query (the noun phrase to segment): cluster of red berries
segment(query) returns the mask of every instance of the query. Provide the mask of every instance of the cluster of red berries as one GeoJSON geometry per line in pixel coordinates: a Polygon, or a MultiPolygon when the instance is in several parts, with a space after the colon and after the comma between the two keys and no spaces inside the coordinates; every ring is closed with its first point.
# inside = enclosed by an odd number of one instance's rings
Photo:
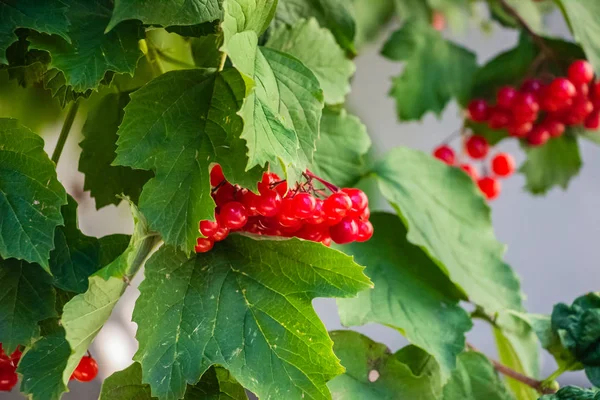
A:
{"type": "MultiPolygon", "coordinates": [[[[498,178],[506,178],[512,175],[515,170],[515,162],[512,156],[507,153],[501,152],[493,156],[489,166],[492,174],[487,173],[481,177],[475,165],[468,163],[460,163],[457,166],[464,170],[477,184],[483,195],[489,200],[497,198],[501,191],[501,184],[498,178]]],[[[465,151],[473,160],[483,160],[488,155],[490,147],[486,139],[482,136],[474,135],[468,138],[465,142],[465,151]]],[[[449,146],[444,144],[436,148],[433,153],[434,156],[449,165],[456,165],[456,156],[454,150],[449,146]]],[[[487,172],[489,168],[483,168],[487,172]]]]}
{"type": "Polygon", "coordinates": [[[258,185],[258,194],[230,183],[226,180],[220,166],[216,165],[211,171],[210,176],[212,195],[217,207],[215,221],[205,220],[199,222],[199,231],[203,237],[197,238],[196,252],[201,253],[211,250],[215,243],[226,238],[231,231],[243,231],[260,235],[287,237],[294,237],[330,245],[332,241],[339,244],[346,244],[354,241],[363,242],[369,240],[373,234],[373,227],[369,220],[370,213],[367,196],[361,190],[353,188],[340,189],[307,171],[304,175],[306,182],[297,184],[292,188],[288,188],[287,182],[274,173],[265,173],[258,185]],[[328,195],[325,190],[318,189],[313,186],[313,178],[333,193],[328,195]]]}
{"type": "Polygon", "coordinates": [[[589,130],[597,130],[600,126],[600,81],[594,81],[594,73],[592,65],[584,60],[576,60],[569,67],[567,77],[556,77],[550,82],[545,83],[537,79],[528,79],[517,89],[511,86],[503,86],[497,93],[495,106],[488,104],[485,100],[479,99],[472,100],[468,106],[468,115],[471,120],[486,123],[491,128],[497,130],[506,129],[509,136],[526,139],[530,146],[542,146],[552,137],[559,137],[565,132],[565,126],[582,125],[589,130]]]}

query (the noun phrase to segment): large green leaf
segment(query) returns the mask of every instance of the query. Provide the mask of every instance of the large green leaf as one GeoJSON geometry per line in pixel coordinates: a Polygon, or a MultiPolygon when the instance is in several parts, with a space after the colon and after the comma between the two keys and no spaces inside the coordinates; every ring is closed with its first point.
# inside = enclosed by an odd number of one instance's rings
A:
{"type": "Polygon", "coordinates": [[[375,322],[395,328],[401,331],[411,343],[423,349],[433,356],[440,366],[443,380],[448,379],[452,370],[456,367],[456,356],[465,349],[465,334],[472,326],[469,316],[458,304],[460,295],[450,280],[427,255],[422,249],[406,241],[406,229],[399,218],[395,215],[387,213],[375,213],[371,217],[375,232],[372,239],[364,243],[354,243],[344,247],[345,251],[352,255],[359,264],[366,266],[366,273],[373,281],[376,288],[361,292],[357,298],[338,300],[339,312],[343,324],[350,326],[375,322]]]}
{"type": "Polygon", "coordinates": [[[7,64],[6,51],[10,44],[17,41],[17,37],[14,31],[19,28],[28,28],[40,32],[59,35],[67,41],[70,41],[68,34],[69,22],[65,14],[67,10],[66,4],[59,0],[48,0],[41,2],[37,0],[0,1],[0,64],[7,64]]]}
{"type": "Polygon", "coordinates": [[[471,301],[484,307],[490,313],[507,309],[522,310],[519,280],[503,259],[504,246],[498,242],[493,233],[489,208],[470,178],[459,169],[445,165],[427,154],[407,148],[397,148],[388,153],[374,168],[382,193],[399,213],[408,230],[408,241],[423,248],[456,285],[462,288],[471,301]]]}
{"type": "Polygon", "coordinates": [[[116,0],[113,13],[106,31],[112,30],[118,23],[125,20],[136,19],[147,25],[160,25],[164,26],[179,25],[194,25],[219,19],[222,14],[219,0],[116,0]]]}
{"type": "Polygon", "coordinates": [[[55,293],[52,287],[52,278],[37,265],[14,259],[0,259],[0,341],[5,351],[10,354],[18,345],[29,345],[39,334],[38,322],[56,315],[54,307],[55,293]]]}
{"type": "Polygon", "coordinates": [[[520,167],[519,171],[525,175],[526,181],[526,189],[533,194],[544,194],[556,185],[566,190],[571,179],[578,174],[582,164],[578,143],[576,138],[570,135],[564,135],[558,138],[553,138],[543,146],[535,147],[525,147],[527,158],[524,164],[520,167]]]}
{"type": "Polygon", "coordinates": [[[89,111],[87,119],[82,129],[84,140],[79,144],[82,149],[79,162],[79,171],[85,174],[84,190],[89,190],[91,195],[94,199],[98,209],[110,204],[119,204],[121,200],[118,196],[123,194],[128,196],[137,203],[144,184],[152,177],[152,173],[148,171],[138,170],[123,166],[113,166],[112,163],[116,156],[117,129],[123,118],[123,109],[129,101],[129,93],[109,93],[104,97],[89,111]]]}
{"type": "Polygon", "coordinates": [[[503,383],[499,378],[490,361],[482,354],[474,352],[465,352],[458,356],[458,366],[451,379],[444,388],[443,393],[443,400],[513,400],[503,383]]]}
{"type": "Polygon", "coordinates": [[[266,46],[289,54],[297,58],[311,70],[317,77],[323,91],[325,102],[329,104],[343,103],[345,97],[350,91],[350,85],[349,80],[355,70],[353,62],[346,58],[344,51],[339,47],[330,31],[320,27],[315,18],[308,20],[300,20],[290,27],[283,26],[272,33],[266,46]]]}
{"type": "Polygon", "coordinates": [[[562,368],[566,370],[578,370],[583,368],[582,364],[575,362],[577,361],[575,357],[569,350],[565,348],[558,333],[552,330],[551,317],[547,315],[532,314],[528,314],[527,317],[539,340],[543,348],[547,350],[554,358],[559,368],[562,368]]]}
{"type": "Polygon", "coordinates": [[[112,2],[108,0],[65,0],[69,7],[67,16],[71,24],[69,30],[70,43],[59,37],[42,34],[31,34],[28,39],[31,43],[30,48],[44,50],[50,52],[52,59],[49,67],[61,70],[66,79],[66,85],[72,87],[75,92],[85,92],[91,89],[96,89],[108,71],[133,74],[137,61],[142,54],[138,46],[138,40],[144,36],[139,21],[128,21],[121,24],[110,32],[105,33],[112,13],[112,2]]]}
{"type": "Polygon", "coordinates": [[[145,279],[140,286],[140,294],[132,318],[138,325],[137,337],[140,347],[134,358],[142,364],[143,382],[151,384],[153,395],[165,400],[178,399],[183,396],[186,384],[196,382],[209,366],[216,364],[226,367],[241,384],[260,398],[294,398],[331,399],[325,383],[343,371],[332,351],[332,344],[323,325],[312,308],[311,301],[317,297],[348,297],[370,286],[370,282],[350,257],[317,243],[298,240],[256,240],[244,236],[234,235],[208,252],[187,258],[185,254],[170,247],[162,247],[146,264],[145,279]]]}
{"type": "Polygon", "coordinates": [[[466,49],[444,39],[441,33],[427,25],[410,22],[405,24],[401,29],[393,33],[382,49],[382,54],[389,59],[397,61],[404,61],[404,66],[402,74],[394,78],[390,95],[396,99],[398,117],[402,120],[414,120],[421,119],[429,110],[439,116],[449,101],[454,97],[462,103],[468,98],[474,73],[477,67],[475,54],[466,49]]]}
{"type": "Polygon", "coordinates": [[[321,26],[331,31],[342,48],[352,54],[356,52],[354,45],[354,39],[356,27],[352,13],[352,6],[347,0],[279,0],[275,20],[276,25],[283,23],[292,26],[300,19],[308,19],[312,17],[316,18],[321,26]]]}
{"type": "Polygon", "coordinates": [[[60,210],[61,206],[67,203],[66,193],[56,176],[55,166],[44,151],[44,141],[37,135],[13,119],[0,118],[0,258],[15,258],[37,263],[49,271],[49,252],[54,248],[54,229],[64,222],[60,210]]]}
{"type": "Polygon", "coordinates": [[[382,31],[393,16],[394,0],[352,0],[353,15],[355,20],[356,28],[355,44],[358,49],[375,39],[382,31]]]}
{"type": "Polygon", "coordinates": [[[346,187],[353,185],[366,173],[367,165],[365,158],[371,146],[371,141],[365,127],[357,117],[347,113],[344,109],[337,111],[329,108],[325,108],[322,116],[320,128],[320,136],[317,142],[317,150],[314,156],[314,162],[310,170],[319,176],[339,186],[346,187]]]}
{"type": "MultiPolygon", "coordinates": [[[[542,34],[544,30],[543,21],[542,8],[533,1],[509,0],[504,0],[527,24],[530,29],[538,34],[542,34]]],[[[508,27],[521,28],[520,22],[515,19],[503,6],[501,0],[488,0],[492,17],[501,24],[508,27]]]]}
{"type": "Polygon", "coordinates": [[[210,194],[209,167],[211,163],[220,163],[227,179],[246,187],[255,187],[260,178],[261,171],[258,167],[246,173],[247,160],[245,143],[239,137],[242,130],[242,121],[237,114],[246,93],[245,83],[239,73],[232,68],[222,72],[198,69],[173,71],[160,76],[132,94],[119,130],[116,164],[144,170],[155,170],[156,176],[145,185],[140,198],[139,207],[150,223],[151,228],[161,233],[166,243],[191,251],[198,236],[198,220],[213,219],[215,204],[210,194]]]}
{"type": "Polygon", "coordinates": [[[437,365],[427,353],[415,347],[409,346],[404,348],[392,355],[385,345],[373,341],[365,336],[353,331],[334,331],[330,333],[334,343],[334,350],[346,370],[344,374],[337,377],[327,384],[335,400],[392,400],[399,399],[422,400],[435,400],[440,399],[441,391],[441,381],[437,365]]]}
{"type": "Polygon", "coordinates": [[[594,67],[596,73],[600,73],[600,47],[598,43],[597,38],[600,33],[600,22],[597,17],[600,13],[600,3],[595,0],[556,0],[565,15],[571,29],[576,40],[583,48],[588,58],[594,67]]]}
{"type": "Polygon", "coordinates": [[[568,386],[561,388],[556,394],[550,394],[542,396],[539,400],[600,400],[600,389],[594,388],[589,389],[585,389],[573,386],[568,386]]]}
{"type": "MultiPolygon", "coordinates": [[[[202,376],[199,382],[194,385],[189,385],[186,390],[183,400],[246,400],[247,398],[244,388],[235,381],[228,371],[222,368],[213,366],[206,371],[202,376]]],[[[142,383],[142,369],[140,364],[136,362],[124,370],[118,371],[106,379],[103,383],[99,400],[152,400],[150,385],[142,383]]]]}

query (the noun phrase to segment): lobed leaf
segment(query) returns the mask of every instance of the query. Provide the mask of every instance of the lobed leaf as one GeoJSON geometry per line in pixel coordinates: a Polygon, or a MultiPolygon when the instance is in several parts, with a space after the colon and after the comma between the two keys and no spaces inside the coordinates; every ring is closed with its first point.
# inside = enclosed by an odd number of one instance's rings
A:
{"type": "Polygon", "coordinates": [[[593,65],[596,72],[600,74],[600,47],[596,39],[600,31],[600,22],[595,16],[600,13],[600,3],[594,0],[555,0],[563,12],[567,21],[576,40],[583,48],[587,57],[593,65]]]}

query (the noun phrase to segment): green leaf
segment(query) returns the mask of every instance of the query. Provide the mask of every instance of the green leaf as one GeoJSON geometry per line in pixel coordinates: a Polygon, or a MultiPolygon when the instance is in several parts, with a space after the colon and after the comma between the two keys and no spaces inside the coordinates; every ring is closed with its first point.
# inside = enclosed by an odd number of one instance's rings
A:
{"type": "Polygon", "coordinates": [[[467,313],[458,305],[460,294],[449,279],[421,249],[406,240],[406,229],[396,215],[385,213],[375,213],[370,217],[375,231],[373,238],[364,243],[355,243],[344,246],[344,250],[355,258],[358,263],[366,266],[366,273],[373,281],[376,288],[361,292],[357,298],[337,300],[342,323],[347,326],[362,325],[373,322],[389,326],[400,330],[410,342],[431,354],[440,366],[442,379],[448,379],[452,370],[456,367],[456,356],[465,349],[465,333],[471,329],[472,324],[467,313]]]}
{"type": "Polygon", "coordinates": [[[27,38],[31,43],[30,48],[49,51],[52,58],[49,68],[55,68],[63,72],[66,80],[65,84],[71,87],[76,92],[85,92],[90,89],[96,89],[108,71],[133,74],[137,61],[142,54],[138,47],[138,40],[144,37],[139,21],[127,21],[105,34],[112,12],[111,0],[67,0],[68,8],[67,17],[71,23],[69,31],[70,43],[59,37],[42,34],[32,34],[27,38]]]}
{"type": "Polygon", "coordinates": [[[21,0],[17,1],[4,1],[0,3],[0,64],[7,64],[6,51],[10,45],[18,40],[15,30],[19,28],[26,28],[49,34],[55,34],[60,36],[69,42],[70,39],[67,33],[69,26],[69,22],[65,14],[67,10],[66,4],[59,0],[49,0],[41,2],[36,0],[21,0]]]}
{"type": "Polygon", "coordinates": [[[294,25],[298,20],[303,19],[316,18],[319,23],[319,25],[331,31],[339,44],[342,48],[351,54],[355,54],[354,40],[356,27],[349,2],[345,0],[279,0],[275,17],[275,25],[283,24],[294,25]]]}
{"type": "Polygon", "coordinates": [[[525,147],[527,158],[524,164],[520,167],[519,171],[525,175],[526,181],[525,189],[535,195],[544,194],[556,185],[566,190],[571,179],[578,174],[582,164],[577,139],[571,135],[566,134],[558,138],[551,138],[544,146],[534,147],[525,147]]]}
{"type": "Polygon", "coordinates": [[[44,151],[44,143],[43,139],[13,119],[0,118],[0,258],[15,258],[39,264],[49,272],[49,253],[54,247],[54,229],[64,222],[60,210],[61,206],[67,203],[66,193],[56,176],[55,166],[44,151]]]}
{"type": "MultiPolygon", "coordinates": [[[[508,5],[514,9],[519,16],[521,16],[528,26],[533,31],[538,34],[542,34],[544,30],[542,10],[534,1],[510,0],[505,0],[508,5]]],[[[500,0],[488,0],[492,17],[502,25],[520,29],[520,24],[513,16],[509,14],[503,6],[500,0]]]]}
{"type": "Polygon", "coordinates": [[[324,28],[320,28],[318,22],[312,17],[310,20],[299,20],[292,27],[282,26],[271,34],[266,46],[294,56],[310,69],[318,79],[323,91],[325,102],[329,104],[343,103],[345,97],[350,91],[350,85],[349,80],[356,70],[353,62],[346,58],[344,51],[339,47],[330,31],[324,28]]]}
{"type": "Polygon", "coordinates": [[[404,68],[402,74],[394,78],[390,95],[396,99],[398,117],[402,120],[414,120],[421,119],[429,110],[439,116],[449,101],[454,97],[463,103],[468,98],[473,76],[477,68],[475,54],[443,38],[441,33],[427,25],[410,22],[392,34],[382,49],[382,54],[389,59],[396,61],[404,61],[404,68]]]}
{"type": "Polygon", "coordinates": [[[54,280],[53,284],[57,287],[64,290],[79,293],[85,292],[88,287],[88,277],[112,261],[124,251],[129,241],[129,236],[116,234],[107,236],[100,239],[84,235],[78,228],[77,217],[77,204],[74,199],[68,196],[69,204],[63,207],[63,215],[66,226],[57,228],[55,235],[55,247],[50,256],[50,267],[54,280]]]}
{"type": "Polygon", "coordinates": [[[396,13],[402,23],[410,21],[413,23],[430,24],[432,11],[427,1],[419,0],[394,0],[395,9],[396,13]]]}
{"type": "Polygon", "coordinates": [[[209,165],[216,162],[221,165],[228,180],[246,187],[255,187],[262,173],[258,167],[246,172],[247,159],[245,143],[239,137],[242,130],[242,121],[236,114],[240,107],[246,92],[245,82],[234,68],[221,72],[197,69],[191,70],[171,71],[155,79],[131,95],[131,100],[125,109],[125,115],[118,131],[119,137],[115,164],[140,169],[155,171],[156,176],[145,185],[140,197],[139,206],[142,213],[148,218],[151,228],[161,233],[166,243],[191,251],[198,236],[198,220],[213,219],[215,204],[210,194],[209,165]]]}
{"type": "Polygon", "coordinates": [[[528,314],[527,317],[539,340],[543,348],[547,350],[554,358],[559,368],[563,368],[567,370],[576,370],[583,369],[583,365],[576,363],[576,360],[574,356],[569,350],[564,347],[558,334],[552,330],[551,317],[547,315],[528,314]]]}
{"type": "Polygon", "coordinates": [[[150,386],[142,383],[142,369],[139,363],[135,362],[125,369],[114,373],[105,379],[102,385],[99,400],[152,400],[150,386]]]}
{"type": "Polygon", "coordinates": [[[17,372],[22,375],[20,391],[28,395],[31,400],[55,400],[60,399],[62,393],[68,391],[67,382],[63,378],[63,372],[67,365],[67,361],[71,352],[69,345],[65,338],[65,334],[63,328],[57,328],[55,331],[35,342],[23,355],[18,367],[17,372]]]}
{"type": "Polygon", "coordinates": [[[194,63],[196,66],[204,68],[218,68],[222,57],[221,51],[219,50],[223,43],[223,34],[211,34],[196,38],[191,38],[191,50],[194,63]]]}
{"type": "Polygon", "coordinates": [[[393,0],[352,0],[353,16],[355,20],[356,27],[355,46],[359,49],[376,38],[387,24],[393,16],[394,3],[393,0]]]}
{"type": "Polygon", "coordinates": [[[82,129],[84,138],[80,145],[82,149],[79,162],[79,171],[85,174],[84,190],[89,190],[91,195],[94,199],[98,209],[110,204],[118,205],[122,199],[117,196],[124,194],[137,203],[143,186],[152,176],[152,172],[137,170],[122,166],[113,166],[112,163],[116,156],[117,130],[123,118],[123,109],[129,101],[129,93],[109,93],[98,102],[88,113],[87,119],[82,129]]]}
{"type": "Polygon", "coordinates": [[[573,386],[568,386],[561,388],[556,394],[550,394],[542,396],[539,400],[600,400],[600,389],[594,388],[589,389],[585,389],[573,386]]]}
{"type": "Polygon", "coordinates": [[[443,400],[512,400],[511,396],[497,374],[489,360],[482,354],[474,352],[465,352],[458,356],[458,366],[452,375],[452,378],[444,388],[443,393],[443,400]]]}
{"type": "Polygon", "coordinates": [[[422,400],[435,400],[440,399],[441,389],[441,381],[437,365],[427,353],[413,346],[405,347],[392,355],[385,345],[373,341],[364,335],[351,331],[334,331],[329,334],[334,341],[334,352],[340,359],[342,364],[346,369],[345,373],[333,379],[328,385],[334,399],[347,400],[386,400],[399,399],[422,400]],[[409,363],[418,367],[416,371],[409,363]],[[405,357],[410,354],[410,358],[405,357]]]}
{"type": "Polygon", "coordinates": [[[596,17],[600,12],[600,3],[595,0],[555,0],[563,12],[567,21],[576,40],[583,48],[587,57],[593,65],[596,72],[600,74],[600,47],[598,44],[597,38],[600,33],[600,22],[596,17]]]}
{"type": "Polygon", "coordinates": [[[358,181],[367,171],[366,155],[371,147],[371,141],[365,127],[357,117],[347,113],[344,109],[337,111],[325,107],[320,126],[320,136],[317,142],[317,150],[314,156],[314,162],[310,170],[324,179],[342,187],[349,187],[358,181]]]}
{"type": "Polygon", "coordinates": [[[141,21],[146,25],[159,25],[164,26],[179,25],[194,25],[215,20],[220,18],[222,13],[219,0],[193,0],[189,1],[183,0],[116,0],[113,13],[106,31],[112,30],[116,25],[125,20],[136,19],[141,21]]]}
{"type": "Polygon", "coordinates": [[[171,247],[162,247],[146,264],[145,279],[140,286],[140,294],[132,318],[138,325],[137,337],[140,347],[134,359],[142,364],[143,382],[151,384],[153,395],[165,400],[182,398],[187,383],[194,383],[212,364],[218,364],[228,369],[241,384],[260,398],[296,398],[331,399],[325,383],[343,371],[332,351],[332,344],[323,325],[312,308],[311,301],[317,297],[350,297],[371,284],[350,257],[317,243],[298,240],[256,240],[244,236],[234,235],[207,253],[194,255],[190,258],[171,247]]]}
{"type": "Polygon", "coordinates": [[[408,241],[422,248],[465,293],[471,301],[485,308],[489,314],[505,309],[522,310],[520,283],[515,274],[502,259],[504,248],[495,238],[492,228],[489,208],[470,178],[460,169],[448,166],[422,152],[406,148],[397,148],[388,153],[374,168],[381,192],[398,212],[408,230],[408,241]]]}
{"type": "Polygon", "coordinates": [[[475,134],[484,137],[492,147],[501,141],[505,139],[510,138],[508,131],[506,129],[502,129],[498,130],[490,128],[486,123],[479,123],[466,119],[465,122],[465,126],[471,130],[475,134]]]}
{"type": "Polygon", "coordinates": [[[11,354],[18,345],[28,345],[39,336],[38,322],[56,315],[54,307],[55,293],[53,289],[51,276],[45,272],[37,265],[14,259],[0,259],[0,341],[5,352],[11,354]]]}

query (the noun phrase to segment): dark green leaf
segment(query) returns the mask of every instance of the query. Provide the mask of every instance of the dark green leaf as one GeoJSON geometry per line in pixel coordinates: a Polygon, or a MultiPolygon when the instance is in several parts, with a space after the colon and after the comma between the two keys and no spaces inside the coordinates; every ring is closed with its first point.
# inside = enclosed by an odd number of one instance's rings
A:
{"type": "Polygon", "coordinates": [[[600,47],[598,44],[597,38],[600,33],[600,22],[596,17],[600,12],[600,2],[593,0],[556,0],[561,8],[569,24],[574,36],[577,41],[583,48],[588,58],[594,67],[596,72],[600,74],[600,47]]]}
{"type": "Polygon", "coordinates": [[[408,241],[423,248],[456,285],[462,288],[471,301],[484,307],[490,313],[507,309],[522,310],[519,282],[515,274],[503,260],[504,246],[498,242],[493,233],[489,208],[470,178],[459,169],[445,165],[427,154],[406,148],[396,148],[389,153],[374,167],[382,193],[395,207],[408,229],[408,241]]]}
{"type": "Polygon", "coordinates": [[[35,0],[9,0],[0,2],[0,64],[7,64],[6,51],[10,44],[18,40],[14,31],[19,28],[29,28],[43,33],[59,35],[67,41],[71,41],[67,33],[69,26],[69,22],[65,14],[67,10],[66,4],[59,0],[47,0],[43,1],[35,0]]]}
{"type": "Polygon", "coordinates": [[[348,326],[361,325],[374,322],[389,326],[400,330],[412,344],[418,346],[432,355],[440,366],[442,377],[445,381],[456,366],[456,356],[465,349],[465,333],[471,329],[472,324],[467,313],[458,305],[460,294],[448,278],[422,249],[406,241],[406,229],[397,215],[386,213],[374,213],[371,218],[375,231],[372,239],[364,243],[355,243],[344,246],[344,250],[355,258],[358,263],[366,266],[365,272],[373,280],[375,288],[361,292],[357,298],[337,300],[342,323],[348,326]]]}
{"type": "MultiPolygon", "coordinates": [[[[543,34],[543,21],[542,8],[537,5],[535,1],[509,0],[504,0],[523,19],[532,30],[538,34],[543,34]]],[[[520,23],[510,14],[506,10],[503,6],[500,0],[488,0],[492,17],[502,25],[515,28],[520,28],[520,23]]]]}
{"type": "Polygon", "coordinates": [[[52,59],[49,67],[57,69],[63,73],[66,79],[65,84],[71,87],[76,92],[85,92],[90,89],[96,89],[108,71],[133,74],[137,61],[141,57],[141,52],[138,47],[138,40],[142,38],[143,31],[138,21],[128,21],[121,24],[110,32],[105,33],[112,13],[111,0],[67,0],[68,8],[67,16],[71,24],[69,31],[70,43],[59,37],[42,34],[32,34],[28,39],[31,43],[30,48],[44,50],[50,52],[52,59]]]}
{"type": "Polygon", "coordinates": [[[140,294],[132,319],[138,324],[137,338],[140,346],[134,358],[142,364],[143,382],[150,383],[154,395],[165,400],[180,399],[183,395],[187,383],[194,383],[213,363],[226,367],[241,384],[260,398],[294,398],[331,399],[325,383],[343,371],[332,351],[332,344],[323,325],[312,308],[311,301],[317,297],[348,297],[369,286],[370,282],[350,257],[317,243],[297,240],[255,240],[248,237],[233,235],[210,251],[190,258],[171,247],[162,247],[146,264],[145,279],[140,286],[140,294]]]}
{"type": "Polygon", "coordinates": [[[52,278],[37,265],[13,259],[0,259],[0,341],[4,350],[9,354],[19,345],[28,345],[39,336],[39,328],[38,323],[42,320],[56,316],[54,307],[55,299],[55,293],[52,287],[52,278]]]}
{"type": "Polygon", "coordinates": [[[320,27],[315,18],[308,20],[299,20],[292,27],[283,26],[272,33],[266,46],[289,54],[297,58],[313,72],[318,79],[323,91],[325,102],[329,104],[343,103],[345,97],[350,91],[350,85],[349,81],[355,70],[353,62],[346,58],[344,51],[339,47],[330,31],[320,27]]]}
{"type": "Polygon", "coordinates": [[[125,369],[114,373],[103,381],[99,400],[152,400],[150,386],[142,383],[142,369],[139,363],[135,362],[125,369]]]}
{"type": "Polygon", "coordinates": [[[349,2],[345,0],[279,0],[275,17],[275,25],[283,23],[291,26],[301,19],[308,19],[312,17],[316,18],[319,23],[319,25],[331,31],[342,48],[352,54],[356,53],[354,45],[354,40],[356,27],[349,2]]]}
{"type": "Polygon", "coordinates": [[[152,173],[148,171],[136,170],[128,167],[111,165],[116,156],[117,130],[123,118],[123,109],[129,101],[129,93],[109,93],[96,104],[94,108],[89,111],[87,119],[82,129],[84,140],[79,144],[82,149],[79,164],[79,171],[85,174],[84,190],[89,190],[91,195],[94,199],[98,209],[110,204],[116,205],[120,203],[119,195],[126,195],[137,203],[144,184],[152,177],[152,173]]]}
{"type": "Polygon", "coordinates": [[[560,389],[557,393],[553,394],[544,395],[538,400],[600,400],[600,389],[593,388],[591,389],[585,389],[573,386],[567,386],[560,389]]]}
{"type": "Polygon", "coordinates": [[[334,399],[345,400],[388,400],[399,399],[422,400],[435,400],[440,399],[441,389],[441,380],[438,366],[428,354],[418,348],[411,346],[406,347],[393,354],[382,344],[374,342],[365,336],[353,331],[334,331],[330,333],[334,343],[334,352],[340,359],[342,364],[346,369],[345,373],[333,379],[328,385],[334,399]]]}
{"type": "Polygon", "coordinates": [[[261,170],[256,168],[246,173],[247,160],[245,142],[239,138],[243,124],[237,113],[246,94],[245,82],[235,69],[218,72],[197,69],[191,70],[173,71],[160,76],[132,94],[119,130],[116,164],[144,170],[155,170],[156,176],[145,185],[140,198],[139,206],[142,213],[148,218],[151,228],[161,233],[166,243],[191,251],[198,236],[198,220],[213,219],[215,204],[210,195],[209,165],[215,162],[222,165],[226,178],[245,187],[255,187],[261,176],[261,170]]]}
{"type": "Polygon", "coordinates": [[[573,354],[567,349],[563,345],[560,338],[556,332],[552,330],[551,320],[550,316],[545,315],[529,314],[527,317],[539,340],[543,348],[547,350],[554,358],[559,368],[564,368],[570,370],[574,370],[583,369],[583,365],[575,362],[576,360],[573,354]]]}
{"type": "Polygon", "coordinates": [[[387,58],[397,61],[404,61],[404,68],[402,74],[393,79],[393,84],[390,95],[396,99],[398,117],[402,120],[412,120],[421,119],[429,110],[439,116],[449,101],[454,98],[463,103],[468,99],[473,76],[477,68],[475,54],[455,44],[444,39],[439,32],[427,25],[410,22],[404,25],[401,29],[393,33],[384,46],[381,53],[387,58]]]}
{"type": "Polygon", "coordinates": [[[558,138],[553,138],[544,145],[537,147],[525,147],[527,158],[524,164],[520,167],[519,171],[525,175],[526,181],[526,189],[533,194],[544,194],[556,185],[566,190],[571,179],[578,174],[582,164],[577,139],[569,134],[566,134],[558,138]]]}
{"type": "Polygon", "coordinates": [[[355,20],[356,27],[355,44],[358,49],[375,39],[382,31],[393,16],[394,0],[352,0],[353,16],[355,20]]]}
{"type": "Polygon", "coordinates": [[[0,257],[21,259],[42,265],[44,269],[49,270],[49,253],[54,247],[54,229],[64,222],[60,210],[61,206],[67,203],[66,193],[56,176],[55,166],[44,151],[44,141],[37,135],[14,120],[1,118],[0,124],[0,257]]]}
{"type": "Polygon", "coordinates": [[[218,68],[220,64],[222,55],[219,49],[222,45],[223,39],[223,34],[211,34],[204,36],[191,39],[191,48],[194,64],[199,67],[206,68],[218,68]]]}
{"type": "Polygon", "coordinates": [[[120,22],[126,20],[135,19],[139,20],[146,25],[160,25],[164,26],[179,25],[194,25],[218,19],[221,17],[222,13],[219,0],[193,0],[189,1],[173,0],[116,0],[112,17],[106,29],[108,31],[112,30],[120,22]]]}

